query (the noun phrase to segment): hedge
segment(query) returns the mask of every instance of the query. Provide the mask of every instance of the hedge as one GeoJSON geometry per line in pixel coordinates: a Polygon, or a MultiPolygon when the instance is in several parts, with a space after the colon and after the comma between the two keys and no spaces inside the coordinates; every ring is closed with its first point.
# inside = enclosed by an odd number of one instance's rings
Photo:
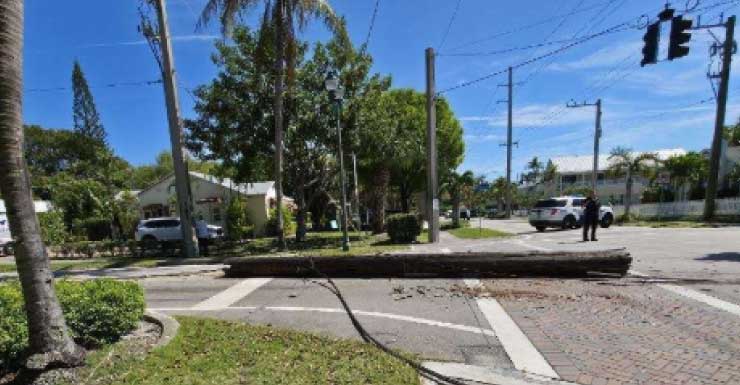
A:
{"type": "Polygon", "coordinates": [[[421,226],[419,221],[415,215],[411,214],[395,214],[390,216],[386,220],[387,232],[390,238],[393,243],[410,243],[416,240],[417,236],[421,234],[421,226]]]}
{"type": "MultiPolygon", "coordinates": [[[[86,281],[59,281],[54,285],[68,326],[77,343],[86,347],[94,347],[115,342],[122,336],[135,329],[144,312],[145,304],[143,291],[139,285],[133,282],[129,282],[102,279],[86,281]]],[[[27,344],[28,334],[25,316],[23,299],[19,283],[13,283],[0,285],[0,357],[0,374],[17,368],[20,363],[27,344]]]]}

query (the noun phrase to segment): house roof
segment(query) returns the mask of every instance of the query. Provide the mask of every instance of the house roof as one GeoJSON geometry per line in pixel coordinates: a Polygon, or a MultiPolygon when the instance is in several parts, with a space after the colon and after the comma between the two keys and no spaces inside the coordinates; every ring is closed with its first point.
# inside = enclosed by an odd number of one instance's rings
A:
{"type": "MultiPolygon", "coordinates": [[[[592,171],[593,165],[593,155],[582,155],[580,156],[568,156],[551,158],[551,160],[556,167],[558,172],[562,174],[567,173],[579,173],[592,171]]],[[[676,156],[684,155],[688,152],[680,147],[675,149],[663,149],[649,152],[656,154],[660,160],[665,160],[671,157],[676,156]]],[[[599,171],[606,171],[613,162],[609,160],[609,155],[599,155],[599,171]]],[[[632,154],[636,156],[647,152],[633,152],[632,154]]]]}
{"type": "Polygon", "coordinates": [[[242,183],[233,182],[230,178],[218,178],[214,176],[202,173],[190,171],[190,175],[224,187],[241,193],[245,195],[263,195],[274,196],[275,192],[274,188],[275,182],[273,181],[242,183]]]}

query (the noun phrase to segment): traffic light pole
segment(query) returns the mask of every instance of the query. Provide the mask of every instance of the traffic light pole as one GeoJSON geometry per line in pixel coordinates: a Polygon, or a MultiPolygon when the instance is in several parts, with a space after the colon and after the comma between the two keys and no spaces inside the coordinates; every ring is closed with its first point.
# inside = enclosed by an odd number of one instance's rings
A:
{"type": "Polygon", "coordinates": [[[711,149],[710,164],[710,170],[706,189],[704,213],[704,219],[709,220],[713,218],[715,214],[715,200],[718,188],[722,135],[724,129],[728,91],[731,64],[731,60],[734,48],[734,31],[736,18],[733,14],[724,25],[726,30],[725,40],[723,44],[722,55],[722,67],[719,74],[720,82],[717,95],[717,104],[715,125],[711,149]]]}

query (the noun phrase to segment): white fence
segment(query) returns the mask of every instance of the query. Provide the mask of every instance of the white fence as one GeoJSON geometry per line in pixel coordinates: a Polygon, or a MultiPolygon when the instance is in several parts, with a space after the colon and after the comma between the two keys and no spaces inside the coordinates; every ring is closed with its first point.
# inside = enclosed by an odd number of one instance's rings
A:
{"type": "MultiPolygon", "coordinates": [[[[660,203],[642,204],[633,204],[630,208],[631,214],[642,217],[670,217],[693,216],[702,216],[704,208],[704,200],[695,200],[693,201],[687,201],[660,203]]],[[[716,199],[716,215],[740,215],[740,198],[716,199]]],[[[613,208],[616,215],[620,215],[624,214],[624,205],[616,205],[613,208]]]]}

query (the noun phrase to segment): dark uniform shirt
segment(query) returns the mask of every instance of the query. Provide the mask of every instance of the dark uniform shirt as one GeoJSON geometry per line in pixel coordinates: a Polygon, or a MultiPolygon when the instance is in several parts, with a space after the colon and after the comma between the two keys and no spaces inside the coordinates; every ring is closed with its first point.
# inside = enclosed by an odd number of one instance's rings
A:
{"type": "Polygon", "coordinates": [[[597,200],[591,198],[587,198],[585,202],[584,214],[588,219],[598,218],[600,206],[600,202],[597,200]]]}

